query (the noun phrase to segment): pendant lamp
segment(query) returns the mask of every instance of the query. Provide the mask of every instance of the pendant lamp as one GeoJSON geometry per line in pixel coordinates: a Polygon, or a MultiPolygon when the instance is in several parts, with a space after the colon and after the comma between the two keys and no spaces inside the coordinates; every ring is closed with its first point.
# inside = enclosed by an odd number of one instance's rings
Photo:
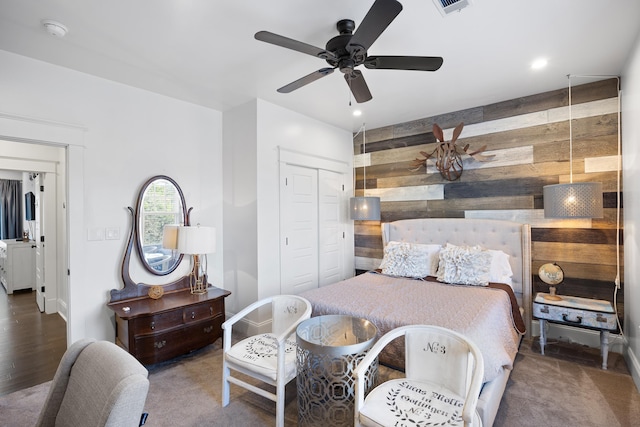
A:
{"type": "Polygon", "coordinates": [[[543,186],[544,214],[544,218],[603,218],[603,210],[602,183],[598,182],[587,182],[573,183],[572,134],[572,120],[571,75],[568,75],[569,83],[568,97],[569,115],[569,130],[570,156],[569,160],[570,170],[570,182],[566,184],[559,184],[543,186]]]}
{"type": "MultiPolygon", "coordinates": [[[[352,197],[350,200],[350,217],[354,220],[369,220],[378,221],[381,219],[380,210],[380,197],[366,197],[366,163],[363,166],[363,196],[359,197],[352,197]]],[[[363,153],[366,154],[366,137],[365,124],[361,128],[363,135],[363,153]]],[[[357,137],[359,132],[353,137],[357,137]]]]}

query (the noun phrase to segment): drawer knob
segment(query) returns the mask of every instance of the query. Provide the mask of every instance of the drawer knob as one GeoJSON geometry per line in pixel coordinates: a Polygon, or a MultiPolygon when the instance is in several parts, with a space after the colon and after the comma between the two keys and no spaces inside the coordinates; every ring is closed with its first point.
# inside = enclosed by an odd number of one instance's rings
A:
{"type": "Polygon", "coordinates": [[[153,320],[150,325],[151,330],[154,330],[155,328],[155,323],[153,320]]]}
{"type": "Polygon", "coordinates": [[[213,307],[210,307],[210,315],[213,315],[213,307]]]}
{"type": "Polygon", "coordinates": [[[192,311],[191,314],[191,319],[195,319],[196,316],[194,311],[192,311]]]}

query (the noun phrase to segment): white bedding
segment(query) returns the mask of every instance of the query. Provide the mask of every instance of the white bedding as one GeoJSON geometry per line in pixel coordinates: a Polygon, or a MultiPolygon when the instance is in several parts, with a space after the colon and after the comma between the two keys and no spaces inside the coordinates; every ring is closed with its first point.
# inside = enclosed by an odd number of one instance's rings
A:
{"type": "MultiPolygon", "coordinates": [[[[449,328],[464,334],[478,345],[484,357],[485,369],[485,381],[491,381],[499,375],[504,368],[511,369],[519,345],[520,335],[515,327],[509,295],[502,290],[486,287],[455,285],[412,279],[392,277],[373,272],[369,272],[346,280],[301,294],[313,304],[313,316],[328,314],[345,314],[367,318],[377,326],[381,335],[401,325],[414,324],[432,324],[449,328]]],[[[380,356],[380,362],[395,367],[402,367],[404,358],[402,342],[380,356]]]]}

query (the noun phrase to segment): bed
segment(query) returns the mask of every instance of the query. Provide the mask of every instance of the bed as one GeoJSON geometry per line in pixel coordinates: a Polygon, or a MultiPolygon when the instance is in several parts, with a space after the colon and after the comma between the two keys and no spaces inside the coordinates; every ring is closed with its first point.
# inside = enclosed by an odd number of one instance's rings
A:
{"type": "MultiPolygon", "coordinates": [[[[478,219],[450,219],[434,218],[403,220],[382,224],[382,236],[385,247],[385,256],[380,269],[367,272],[346,280],[302,293],[313,305],[313,316],[328,314],[345,314],[366,318],[376,324],[381,335],[398,326],[409,324],[434,324],[450,328],[466,335],[479,346],[485,360],[485,380],[479,400],[478,411],[485,427],[492,426],[522,338],[530,328],[531,286],[530,263],[530,229],[528,225],[509,221],[478,219]],[[415,254],[415,248],[420,248],[421,260],[429,259],[426,276],[408,253],[415,254]],[[497,271],[493,261],[499,258],[510,267],[509,278],[492,273],[497,271]],[[403,269],[396,275],[397,259],[410,266],[408,274],[403,269]],[[460,259],[474,262],[474,268],[461,268],[460,259]],[[455,259],[456,273],[448,274],[451,259],[455,259]],[[442,283],[442,280],[459,279],[463,284],[442,283]],[[393,257],[398,250],[402,251],[403,257],[393,257]],[[480,280],[483,286],[474,286],[476,280],[480,280]]],[[[403,343],[399,343],[380,356],[380,363],[396,369],[403,369],[403,343]]]]}

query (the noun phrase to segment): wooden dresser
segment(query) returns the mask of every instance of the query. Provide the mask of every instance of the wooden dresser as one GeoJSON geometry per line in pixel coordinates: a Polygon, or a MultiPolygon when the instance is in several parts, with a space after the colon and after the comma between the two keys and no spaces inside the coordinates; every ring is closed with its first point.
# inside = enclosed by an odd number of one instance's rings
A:
{"type": "Polygon", "coordinates": [[[125,349],[144,364],[154,364],[196,350],[214,342],[223,336],[221,326],[225,319],[225,309],[224,300],[231,292],[215,287],[209,287],[206,294],[191,294],[188,288],[167,293],[157,300],[147,297],[112,302],[107,305],[115,313],[116,327],[116,343],[125,349]]]}

